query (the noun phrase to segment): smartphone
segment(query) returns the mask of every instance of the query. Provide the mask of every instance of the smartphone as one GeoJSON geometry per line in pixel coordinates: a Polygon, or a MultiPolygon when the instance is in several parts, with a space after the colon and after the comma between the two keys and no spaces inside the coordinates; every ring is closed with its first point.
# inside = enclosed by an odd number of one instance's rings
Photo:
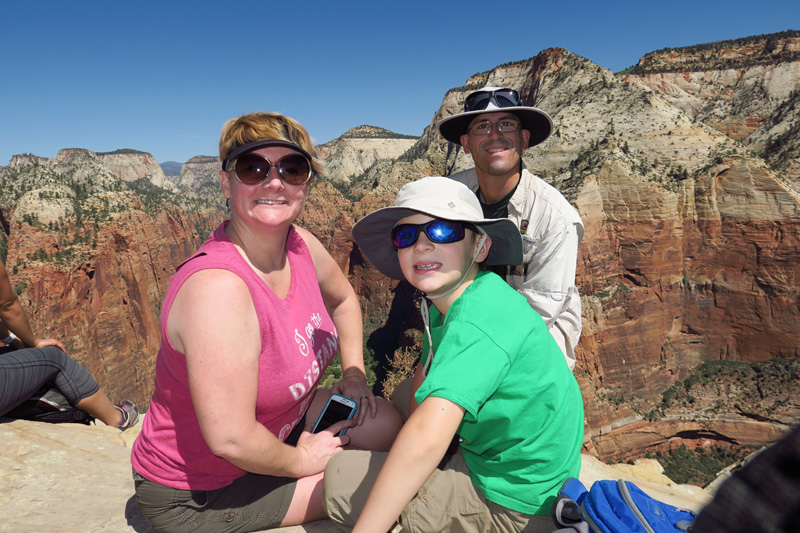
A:
{"type": "MultiPolygon", "coordinates": [[[[312,433],[317,433],[342,420],[348,420],[352,418],[357,410],[358,404],[354,400],[338,394],[331,394],[323,410],[312,429],[312,433]]],[[[347,427],[338,433],[338,436],[344,435],[347,427]]]]}

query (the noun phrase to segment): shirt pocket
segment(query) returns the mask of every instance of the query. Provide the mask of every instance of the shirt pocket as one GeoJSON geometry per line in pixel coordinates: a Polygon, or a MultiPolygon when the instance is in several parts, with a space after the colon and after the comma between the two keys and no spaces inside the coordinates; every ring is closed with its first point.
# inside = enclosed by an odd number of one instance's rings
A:
{"type": "Polygon", "coordinates": [[[525,266],[531,263],[538,247],[540,240],[539,238],[531,237],[533,236],[522,235],[523,255],[523,262],[525,266]]]}

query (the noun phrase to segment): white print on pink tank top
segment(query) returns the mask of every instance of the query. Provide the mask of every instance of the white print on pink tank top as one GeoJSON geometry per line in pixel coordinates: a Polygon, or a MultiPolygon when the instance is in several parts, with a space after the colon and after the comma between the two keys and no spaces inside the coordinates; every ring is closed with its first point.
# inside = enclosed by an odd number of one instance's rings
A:
{"type": "Polygon", "coordinates": [[[338,351],[338,334],[334,326],[332,333],[324,331],[326,339],[314,350],[317,333],[324,320],[319,313],[313,313],[303,331],[295,329],[294,334],[300,356],[307,357],[313,351],[315,357],[311,361],[308,369],[303,376],[304,381],[295,383],[289,386],[289,391],[296,402],[302,399],[299,410],[300,416],[290,424],[285,424],[281,429],[278,436],[281,440],[285,440],[289,433],[300,421],[307,410],[315,395],[309,393],[314,391],[319,382],[321,375],[321,369],[326,368],[338,351]]]}

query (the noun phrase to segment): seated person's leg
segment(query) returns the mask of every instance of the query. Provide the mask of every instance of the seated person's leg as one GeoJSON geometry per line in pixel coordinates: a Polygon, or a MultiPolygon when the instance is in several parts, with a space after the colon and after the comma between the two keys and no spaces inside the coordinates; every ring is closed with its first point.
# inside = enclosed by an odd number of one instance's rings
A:
{"type": "Polygon", "coordinates": [[[29,398],[47,383],[53,383],[73,406],[81,399],[82,386],[90,394],[96,392],[99,387],[97,383],[85,369],[58,348],[50,346],[43,348],[29,348],[10,351],[2,356],[0,379],[0,417],[29,398]]]}
{"type": "MultiPolygon", "coordinates": [[[[388,451],[393,443],[403,424],[403,418],[390,402],[380,397],[375,397],[378,409],[375,417],[368,413],[362,425],[347,429],[346,435],[350,437],[350,441],[346,448],[352,449],[379,451],[388,451]]],[[[312,426],[319,416],[331,392],[329,389],[318,389],[313,402],[307,411],[306,424],[312,426]]]]}
{"type": "MultiPolygon", "coordinates": [[[[362,450],[385,451],[390,448],[403,423],[403,419],[391,403],[381,398],[377,398],[378,412],[374,418],[368,414],[362,425],[347,429],[346,435],[351,438],[347,448],[351,450],[362,450]]],[[[296,485],[292,500],[283,522],[284,526],[304,523],[327,517],[322,505],[323,491],[323,472],[317,475],[299,479],[296,485]]],[[[310,429],[321,413],[331,393],[329,389],[318,389],[312,402],[307,411],[305,426],[310,429]]],[[[341,456],[346,452],[341,452],[331,459],[341,456]]]]}
{"type": "Polygon", "coordinates": [[[398,383],[391,395],[391,402],[401,415],[404,420],[408,420],[413,377],[409,377],[398,383]]]}
{"type": "Polygon", "coordinates": [[[350,436],[351,440],[348,449],[353,449],[379,451],[388,451],[392,445],[403,424],[403,418],[390,402],[377,396],[377,413],[374,418],[368,413],[362,426],[358,426],[348,429],[346,434],[350,436]]]}
{"type": "Polygon", "coordinates": [[[334,456],[329,462],[325,470],[324,487],[324,499],[323,504],[329,518],[338,525],[348,528],[352,528],[358,518],[380,470],[388,454],[384,452],[373,452],[357,450],[352,451],[346,450],[334,456]]]}
{"type": "MultiPolygon", "coordinates": [[[[474,487],[462,454],[458,452],[448,462],[445,468],[435,470],[399,517],[404,531],[430,533],[455,530],[480,532],[489,531],[505,532],[522,531],[537,533],[553,531],[553,523],[550,516],[534,516],[510,510],[488,500],[474,487]]],[[[333,457],[326,468],[324,486],[324,506],[329,518],[342,528],[351,529],[361,513],[371,489],[388,454],[384,453],[360,451],[344,451],[333,457]]]]}
{"type": "Polygon", "coordinates": [[[139,508],[150,523],[160,531],[195,533],[223,533],[227,531],[250,531],[276,528],[283,525],[299,480],[289,478],[266,476],[248,473],[224,488],[207,491],[194,491],[173,489],[147,480],[138,474],[134,474],[135,489],[139,508]]]}

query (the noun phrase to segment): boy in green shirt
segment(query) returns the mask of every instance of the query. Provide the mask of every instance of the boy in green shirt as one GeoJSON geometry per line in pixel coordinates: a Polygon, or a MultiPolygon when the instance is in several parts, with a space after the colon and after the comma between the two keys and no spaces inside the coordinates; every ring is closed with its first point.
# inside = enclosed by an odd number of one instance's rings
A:
{"type": "Polygon", "coordinates": [[[410,415],[388,454],[345,450],[331,459],[325,471],[325,506],[331,519],[343,528],[366,532],[387,531],[399,517],[404,531],[502,531],[553,531],[549,508],[566,478],[579,476],[584,412],[578,384],[544,323],[521,295],[494,273],[479,270],[479,264],[519,264],[522,260],[521,238],[514,224],[506,219],[484,219],[476,196],[464,185],[444,177],[427,177],[402,187],[394,205],[369,214],[352,228],[355,241],[379,271],[392,278],[407,280],[434,302],[431,309],[422,304],[426,335],[422,361],[413,377],[410,415]],[[455,434],[459,437],[460,448],[441,469],[437,468],[455,434]]]}

